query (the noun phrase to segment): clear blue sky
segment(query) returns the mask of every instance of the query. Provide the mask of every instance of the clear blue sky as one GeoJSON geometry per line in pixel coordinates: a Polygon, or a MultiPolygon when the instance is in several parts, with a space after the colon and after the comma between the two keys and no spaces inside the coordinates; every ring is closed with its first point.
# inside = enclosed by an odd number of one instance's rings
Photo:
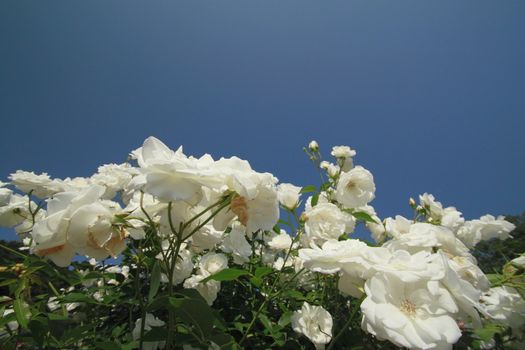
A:
{"type": "Polygon", "coordinates": [[[327,155],[332,145],[349,145],[358,150],[357,162],[374,172],[378,195],[373,203],[381,217],[408,213],[407,198],[428,190],[446,205],[456,205],[470,219],[485,214],[521,213],[525,208],[525,63],[525,2],[516,0],[501,1],[304,1],[20,1],[8,0],[0,2],[0,155],[0,180],[17,169],[44,171],[55,177],[91,175],[101,163],[120,162],[149,135],[155,135],[173,148],[183,145],[187,154],[211,153],[215,157],[236,155],[249,160],[256,170],[273,172],[281,181],[304,185],[316,183],[318,178],[300,148],[316,138],[327,155]]]}

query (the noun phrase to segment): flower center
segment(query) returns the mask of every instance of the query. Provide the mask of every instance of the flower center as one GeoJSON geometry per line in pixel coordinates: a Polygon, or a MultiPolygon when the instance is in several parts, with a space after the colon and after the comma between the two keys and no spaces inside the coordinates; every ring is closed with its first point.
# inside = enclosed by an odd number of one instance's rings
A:
{"type": "Polygon", "coordinates": [[[345,185],[347,186],[345,186],[348,191],[351,191],[356,188],[356,184],[352,181],[350,181],[345,185]]]}
{"type": "Polygon", "coordinates": [[[410,301],[406,299],[401,303],[400,309],[401,311],[410,316],[414,316],[416,312],[416,305],[414,304],[410,301]]]}

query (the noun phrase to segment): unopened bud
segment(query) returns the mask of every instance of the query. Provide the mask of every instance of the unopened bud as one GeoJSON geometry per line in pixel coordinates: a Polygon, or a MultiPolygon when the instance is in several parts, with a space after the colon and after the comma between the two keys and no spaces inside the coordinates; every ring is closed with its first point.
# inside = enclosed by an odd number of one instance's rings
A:
{"type": "Polygon", "coordinates": [[[411,197],[410,196],[409,203],[410,207],[415,208],[416,206],[416,201],[411,197]]]}
{"type": "Polygon", "coordinates": [[[317,152],[319,150],[319,146],[317,142],[314,140],[312,140],[309,144],[309,149],[313,152],[317,152]]]}
{"type": "Polygon", "coordinates": [[[524,269],[525,269],[525,255],[521,255],[521,256],[516,258],[512,260],[511,261],[512,265],[519,268],[524,269]]]}

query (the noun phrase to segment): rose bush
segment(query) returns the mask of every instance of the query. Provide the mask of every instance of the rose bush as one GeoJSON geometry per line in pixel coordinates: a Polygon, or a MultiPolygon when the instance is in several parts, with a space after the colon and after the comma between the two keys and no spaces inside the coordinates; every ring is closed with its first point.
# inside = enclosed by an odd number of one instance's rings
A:
{"type": "Polygon", "coordinates": [[[313,140],[304,150],[324,179],[320,186],[280,183],[272,174],[255,172],[248,162],[235,157],[215,160],[207,154],[199,158],[185,155],[181,147],[175,152],[152,136],[131,154],[129,163],[102,165],[92,177],[59,179],[20,170],[9,176],[10,183],[0,182],[0,226],[15,228],[23,243],[19,248],[2,244],[0,275],[0,341],[2,349],[251,349],[278,348],[301,349],[384,349],[402,347],[413,349],[453,349],[519,348],[525,338],[525,283],[523,257],[516,256],[498,271],[481,271],[472,253],[478,242],[493,239],[511,239],[514,226],[503,217],[486,216],[467,221],[455,207],[444,207],[428,192],[409,202],[415,215],[411,219],[400,216],[381,219],[371,205],[376,189],[372,172],[355,163],[356,151],[345,145],[332,148],[333,162],[322,158],[319,144],[313,140]],[[351,236],[359,226],[368,230],[374,242],[357,240],[351,236]]]}

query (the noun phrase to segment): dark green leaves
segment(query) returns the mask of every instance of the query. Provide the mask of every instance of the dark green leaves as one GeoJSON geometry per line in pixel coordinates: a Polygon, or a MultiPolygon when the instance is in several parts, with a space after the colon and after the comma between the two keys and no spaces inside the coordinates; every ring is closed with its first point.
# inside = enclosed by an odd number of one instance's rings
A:
{"type": "Polygon", "coordinates": [[[107,350],[121,350],[121,347],[117,344],[113,342],[107,341],[103,341],[105,342],[96,342],[96,345],[98,349],[107,350]]]}
{"type": "Polygon", "coordinates": [[[485,324],[483,328],[475,329],[474,332],[482,341],[489,341],[494,338],[494,335],[503,331],[504,329],[505,328],[500,325],[499,325],[492,323],[485,324]]]}
{"type": "Polygon", "coordinates": [[[370,215],[364,212],[353,212],[352,215],[357,219],[365,222],[378,223],[370,215]]]}
{"type": "Polygon", "coordinates": [[[16,317],[17,322],[19,323],[22,328],[27,328],[29,322],[30,312],[26,304],[20,299],[16,299],[14,302],[14,309],[16,317]]]}
{"type": "Polygon", "coordinates": [[[94,304],[95,304],[99,303],[94,299],[85,294],[79,293],[71,293],[62,297],[61,300],[64,303],[82,302],[94,304]]]}
{"type": "Polygon", "coordinates": [[[314,207],[317,205],[319,198],[319,193],[317,193],[313,195],[311,199],[311,206],[314,207]]]}
{"type": "Polygon", "coordinates": [[[160,286],[161,274],[160,264],[157,260],[154,265],[152,270],[151,277],[150,287],[148,295],[148,301],[150,301],[151,302],[156,295],[158,291],[160,286]]]}
{"type": "Polygon", "coordinates": [[[300,193],[309,193],[316,192],[317,190],[316,186],[312,185],[309,185],[304,187],[300,190],[299,194],[300,193]]]}

